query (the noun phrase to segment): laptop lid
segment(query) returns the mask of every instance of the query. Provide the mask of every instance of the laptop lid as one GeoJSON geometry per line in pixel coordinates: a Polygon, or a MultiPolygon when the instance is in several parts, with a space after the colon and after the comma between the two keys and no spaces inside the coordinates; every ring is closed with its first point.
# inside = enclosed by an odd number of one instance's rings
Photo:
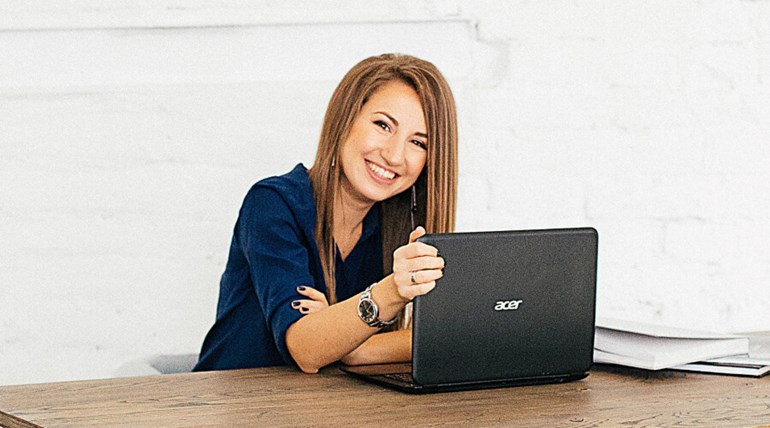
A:
{"type": "Polygon", "coordinates": [[[598,235],[594,228],[470,233],[437,234],[423,236],[419,241],[435,246],[445,261],[444,275],[431,292],[414,300],[412,374],[416,384],[429,385],[492,381],[504,379],[568,376],[587,372],[592,363],[595,311],[596,264],[598,235]]]}
{"type": "Polygon", "coordinates": [[[594,228],[440,234],[426,235],[418,240],[435,246],[446,262],[443,276],[431,292],[414,300],[411,364],[342,367],[344,371],[366,380],[408,392],[431,392],[567,381],[585,377],[592,363],[595,311],[595,291],[598,235],[594,228]],[[392,374],[410,370],[409,380],[392,374]]]}

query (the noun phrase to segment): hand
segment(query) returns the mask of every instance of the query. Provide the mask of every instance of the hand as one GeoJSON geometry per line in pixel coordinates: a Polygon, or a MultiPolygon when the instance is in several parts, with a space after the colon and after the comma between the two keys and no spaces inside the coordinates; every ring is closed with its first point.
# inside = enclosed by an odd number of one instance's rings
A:
{"type": "Polygon", "coordinates": [[[406,301],[411,301],[414,297],[426,294],[434,288],[437,280],[443,276],[444,259],[438,256],[438,252],[435,247],[415,241],[426,233],[425,229],[420,226],[410,233],[409,243],[399,248],[394,252],[393,277],[400,297],[406,301]]]}
{"type": "Polygon", "coordinates": [[[292,307],[303,314],[307,314],[317,312],[329,306],[326,296],[318,290],[308,286],[297,287],[297,292],[302,295],[309,298],[308,299],[294,300],[292,303],[292,307]]]}

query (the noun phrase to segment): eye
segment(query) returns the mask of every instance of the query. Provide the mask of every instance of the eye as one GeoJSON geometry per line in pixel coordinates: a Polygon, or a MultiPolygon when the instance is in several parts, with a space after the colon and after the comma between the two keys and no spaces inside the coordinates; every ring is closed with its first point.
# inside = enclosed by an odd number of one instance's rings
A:
{"type": "Polygon", "coordinates": [[[426,143],[420,140],[412,140],[412,143],[424,150],[427,150],[428,148],[426,143]]]}
{"type": "Polygon", "coordinates": [[[378,126],[384,130],[388,132],[390,132],[390,126],[386,123],[380,120],[376,120],[375,122],[374,120],[374,124],[378,126]]]}

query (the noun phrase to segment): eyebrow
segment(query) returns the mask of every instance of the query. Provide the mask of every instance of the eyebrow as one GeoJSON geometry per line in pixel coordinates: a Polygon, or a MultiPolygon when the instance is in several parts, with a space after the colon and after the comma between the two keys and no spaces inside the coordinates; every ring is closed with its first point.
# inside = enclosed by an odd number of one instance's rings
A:
{"type": "MultiPolygon", "coordinates": [[[[373,113],[378,113],[384,115],[390,119],[396,126],[400,126],[398,120],[393,117],[389,114],[383,111],[376,111],[373,113]]],[[[428,139],[428,135],[425,133],[420,132],[416,132],[415,135],[423,138],[428,139]]]]}

